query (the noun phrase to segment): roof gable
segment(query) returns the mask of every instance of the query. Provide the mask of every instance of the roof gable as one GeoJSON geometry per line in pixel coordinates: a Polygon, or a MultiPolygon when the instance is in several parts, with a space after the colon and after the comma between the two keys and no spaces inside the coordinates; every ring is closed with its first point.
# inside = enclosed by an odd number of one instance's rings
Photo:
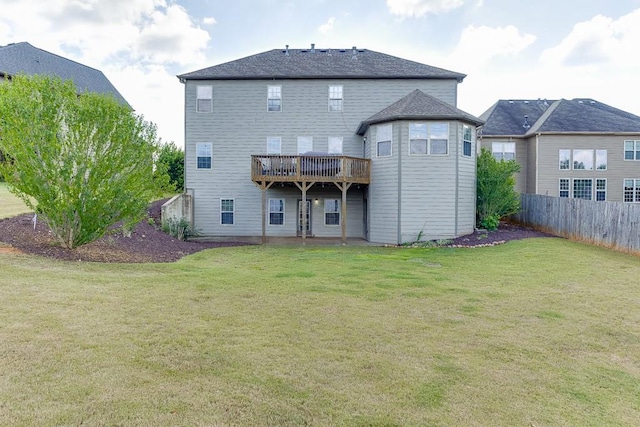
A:
{"type": "Polygon", "coordinates": [[[22,73],[29,75],[44,75],[57,76],[64,80],[72,80],[79,92],[87,91],[112,95],[124,104],[129,105],[124,98],[104,75],[101,71],[37,48],[26,42],[21,42],[0,47],[0,75],[12,76],[22,73]]]}
{"type": "Polygon", "coordinates": [[[485,136],[525,136],[536,133],[640,133],[640,117],[635,115],[588,98],[578,98],[571,100],[561,99],[556,101],[526,100],[500,100],[480,117],[486,120],[481,133],[485,136]]]}
{"type": "Polygon", "coordinates": [[[369,126],[373,124],[397,120],[460,120],[469,122],[475,125],[479,125],[484,122],[480,119],[465,112],[421,91],[417,89],[379,112],[370,117],[361,123],[356,133],[360,135],[364,134],[369,126]]]}
{"type": "Polygon", "coordinates": [[[348,49],[292,49],[275,49],[236,60],[180,75],[180,80],[227,79],[357,79],[371,78],[455,79],[460,83],[466,75],[455,72],[408,60],[369,50],[353,48],[348,49]]]}

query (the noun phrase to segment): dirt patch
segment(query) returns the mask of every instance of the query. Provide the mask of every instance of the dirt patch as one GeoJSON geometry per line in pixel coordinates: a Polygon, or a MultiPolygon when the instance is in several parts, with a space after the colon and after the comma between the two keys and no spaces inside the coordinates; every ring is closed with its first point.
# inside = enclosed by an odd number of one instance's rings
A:
{"type": "Polygon", "coordinates": [[[469,235],[459,237],[450,241],[446,246],[451,247],[479,247],[492,246],[505,243],[509,241],[538,237],[556,237],[546,233],[511,223],[501,222],[497,230],[491,231],[481,230],[477,230],[473,233],[469,235]]]}

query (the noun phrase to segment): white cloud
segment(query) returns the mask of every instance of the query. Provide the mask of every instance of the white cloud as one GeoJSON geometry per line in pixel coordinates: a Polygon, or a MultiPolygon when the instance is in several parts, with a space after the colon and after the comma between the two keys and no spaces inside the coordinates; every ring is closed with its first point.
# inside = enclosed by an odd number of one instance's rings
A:
{"type": "Polygon", "coordinates": [[[484,26],[477,27],[473,26],[469,26],[463,30],[459,42],[454,50],[445,60],[449,66],[460,69],[465,68],[467,69],[472,68],[477,71],[489,64],[494,58],[502,56],[514,56],[522,52],[536,40],[536,36],[525,33],[521,33],[519,29],[509,24],[508,26],[495,28],[484,26]]]}
{"type": "Polygon", "coordinates": [[[203,19],[203,23],[207,25],[215,25],[217,22],[215,18],[213,17],[204,17],[203,19]]]}
{"type": "Polygon", "coordinates": [[[318,29],[322,34],[326,34],[331,31],[333,30],[334,25],[335,21],[335,17],[330,17],[327,22],[319,27],[318,29]]]}
{"type": "Polygon", "coordinates": [[[574,26],[570,34],[557,45],[544,51],[541,56],[541,62],[546,65],[577,67],[588,66],[619,66],[637,69],[640,65],[640,57],[629,53],[637,51],[640,44],[640,8],[616,20],[600,15],[596,16],[589,21],[579,23],[574,26]]]}
{"type": "Polygon", "coordinates": [[[391,13],[403,17],[419,17],[427,13],[436,14],[460,7],[464,4],[464,0],[386,0],[387,6],[391,13]]]}

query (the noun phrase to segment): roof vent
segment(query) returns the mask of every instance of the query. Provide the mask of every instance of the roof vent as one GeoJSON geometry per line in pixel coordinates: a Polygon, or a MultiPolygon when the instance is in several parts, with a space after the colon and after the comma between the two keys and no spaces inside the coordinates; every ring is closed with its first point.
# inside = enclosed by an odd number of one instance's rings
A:
{"type": "Polygon", "coordinates": [[[527,100],[522,101],[525,103],[523,104],[529,104],[529,101],[527,100]]]}
{"type": "Polygon", "coordinates": [[[522,126],[525,130],[527,130],[531,128],[531,126],[528,121],[528,115],[525,115],[524,118],[524,122],[522,126]]]}
{"type": "Polygon", "coordinates": [[[315,45],[313,42],[311,45],[311,53],[315,53],[315,45]]]}
{"type": "Polygon", "coordinates": [[[286,56],[289,56],[289,46],[287,43],[285,50],[285,52],[284,52],[286,56]]]}
{"type": "Polygon", "coordinates": [[[354,46],[353,45],[352,50],[353,55],[356,55],[357,53],[357,48],[358,47],[354,46]]]}
{"type": "Polygon", "coordinates": [[[597,103],[593,100],[590,100],[590,104],[595,104],[597,103]]]}

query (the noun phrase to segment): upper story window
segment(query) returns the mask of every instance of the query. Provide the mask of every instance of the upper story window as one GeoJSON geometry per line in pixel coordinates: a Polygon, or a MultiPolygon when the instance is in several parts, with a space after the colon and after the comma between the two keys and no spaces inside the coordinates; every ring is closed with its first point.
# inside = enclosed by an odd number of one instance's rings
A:
{"type": "Polygon", "coordinates": [[[448,154],[448,123],[410,123],[409,128],[409,155],[444,155],[448,154]]]}
{"type": "Polygon", "coordinates": [[[212,165],[212,143],[197,143],[196,146],[197,169],[211,169],[212,165]]]}
{"type": "Polygon", "coordinates": [[[341,137],[329,137],[328,140],[328,153],[331,154],[342,154],[343,152],[343,138],[341,137]]]}
{"type": "Polygon", "coordinates": [[[473,131],[472,127],[467,125],[463,125],[463,155],[466,156],[471,156],[472,154],[473,135],[473,131]]]}
{"type": "Polygon", "coordinates": [[[569,170],[571,167],[571,150],[565,149],[560,149],[559,152],[559,169],[562,170],[569,170]]]}
{"type": "Polygon", "coordinates": [[[596,160],[595,164],[596,166],[596,170],[607,170],[607,150],[597,150],[595,151],[596,155],[596,160]]]}
{"type": "Polygon", "coordinates": [[[267,154],[270,155],[280,155],[281,153],[281,137],[267,137],[267,154]]]}
{"type": "Polygon", "coordinates": [[[428,152],[427,144],[428,138],[427,123],[410,123],[409,128],[409,154],[414,155],[426,155],[428,152]]]}
{"type": "Polygon", "coordinates": [[[313,151],[313,138],[310,136],[301,136],[297,138],[297,146],[298,154],[303,154],[308,152],[313,151]]]}
{"type": "Polygon", "coordinates": [[[377,126],[376,133],[376,153],[378,157],[384,157],[392,155],[392,126],[393,125],[389,124],[377,126]]]}
{"type": "Polygon", "coordinates": [[[448,146],[449,128],[448,123],[429,123],[428,127],[429,131],[429,155],[444,155],[448,154],[448,146]]]}
{"type": "Polygon", "coordinates": [[[566,149],[559,149],[559,170],[594,170],[594,165],[596,170],[602,171],[607,169],[607,150],[576,149],[572,150],[566,149]]]}
{"type": "Polygon", "coordinates": [[[593,155],[593,150],[575,149],[577,150],[573,150],[573,170],[593,170],[593,164],[594,160],[593,155]]]}
{"type": "Polygon", "coordinates": [[[625,140],[624,143],[624,160],[640,160],[640,140],[625,140]]]}
{"type": "Polygon", "coordinates": [[[340,86],[329,86],[329,111],[332,112],[334,111],[339,112],[343,111],[343,86],[339,85],[340,86]]]}
{"type": "Polygon", "coordinates": [[[492,142],[492,151],[493,157],[499,160],[515,160],[516,153],[515,150],[515,142],[492,142]]]}
{"type": "Polygon", "coordinates": [[[277,112],[282,111],[282,86],[268,86],[268,96],[267,103],[268,111],[275,111],[277,112]]]}
{"type": "Polygon", "coordinates": [[[200,86],[196,86],[196,112],[213,112],[213,87],[209,85],[207,86],[202,86],[198,85],[200,86]]]}

